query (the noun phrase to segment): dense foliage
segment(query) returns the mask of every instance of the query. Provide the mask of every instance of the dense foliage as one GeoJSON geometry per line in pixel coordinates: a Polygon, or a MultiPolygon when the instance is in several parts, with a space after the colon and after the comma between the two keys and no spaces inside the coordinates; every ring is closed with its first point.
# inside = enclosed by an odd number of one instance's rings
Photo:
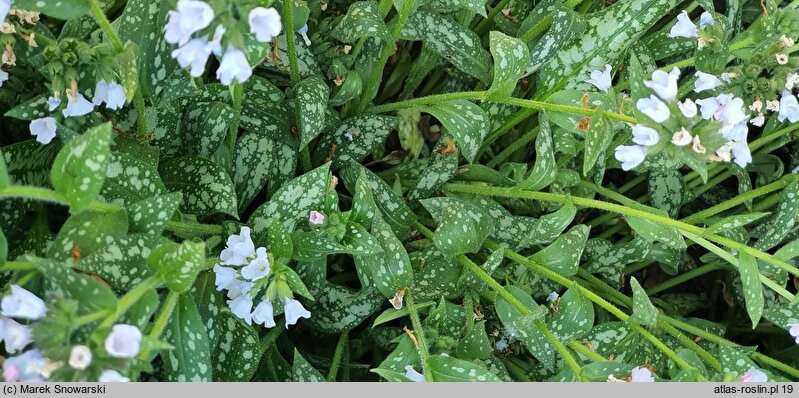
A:
{"type": "Polygon", "coordinates": [[[565,0],[58,0],[0,0],[0,277],[4,286],[0,327],[5,381],[65,380],[70,381],[762,381],[799,380],[799,284],[799,99],[799,2],[774,0],[565,0]]]}

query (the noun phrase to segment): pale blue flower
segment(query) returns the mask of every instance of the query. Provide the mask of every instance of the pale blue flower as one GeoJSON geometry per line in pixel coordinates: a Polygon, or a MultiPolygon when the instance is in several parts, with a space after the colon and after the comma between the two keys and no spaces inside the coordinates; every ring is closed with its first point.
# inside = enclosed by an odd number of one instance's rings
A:
{"type": "Polygon", "coordinates": [[[412,365],[406,365],[405,368],[406,371],[405,376],[408,379],[413,382],[425,382],[426,380],[424,375],[418,372],[414,369],[412,365]]]}
{"type": "Polygon", "coordinates": [[[75,98],[69,98],[67,102],[67,107],[61,111],[64,117],[76,117],[83,116],[89,113],[94,109],[94,105],[90,102],[80,93],[76,93],[75,98]]]}
{"type": "Polygon", "coordinates": [[[312,43],[307,33],[308,31],[308,26],[307,24],[297,31],[298,34],[300,34],[304,41],[306,45],[306,46],[310,46],[312,43]]]}
{"type": "Polygon", "coordinates": [[[642,163],[646,157],[647,151],[645,147],[639,145],[631,146],[620,145],[615,150],[615,158],[621,162],[622,162],[622,169],[625,171],[631,170],[642,163]]]}
{"type": "Polygon", "coordinates": [[[46,312],[46,307],[44,301],[34,294],[27,290],[17,285],[11,285],[11,294],[4,297],[0,303],[1,310],[4,316],[34,320],[42,319],[46,312]]]}
{"type": "Polygon", "coordinates": [[[691,21],[688,15],[687,11],[683,10],[677,17],[677,21],[670,31],[668,36],[672,38],[680,37],[685,38],[694,38],[698,36],[697,28],[695,24],[691,21]]]}
{"type": "Polygon", "coordinates": [[[3,334],[2,339],[5,343],[5,348],[7,352],[13,354],[22,349],[32,342],[32,337],[30,327],[26,325],[23,325],[10,318],[2,318],[2,330],[3,334]]]}
{"type": "MultiPolygon", "coordinates": [[[[2,70],[0,70],[0,87],[2,87],[4,82],[8,80],[9,78],[9,74],[6,72],[2,70]]],[[[3,1],[1,0],[0,0],[1,3],[3,1]]],[[[1,24],[3,22],[1,21],[0,21],[1,24]]]]}
{"type": "Polygon", "coordinates": [[[797,101],[797,97],[792,94],[791,92],[785,91],[780,98],[778,120],[781,122],[787,119],[791,123],[796,123],[799,119],[799,101],[797,101]]]}
{"type": "Polygon", "coordinates": [[[140,352],[140,348],[143,335],[139,328],[133,325],[123,324],[118,324],[113,326],[111,332],[104,341],[104,348],[109,355],[116,358],[124,358],[128,359],[133,358],[140,352]]]}
{"type": "Polygon", "coordinates": [[[740,377],[743,382],[764,382],[768,381],[767,375],[762,371],[758,369],[751,368],[740,377]]]}
{"type": "Polygon", "coordinates": [[[268,300],[263,300],[257,305],[255,309],[252,313],[252,319],[255,324],[260,324],[267,328],[271,328],[277,325],[274,320],[274,313],[273,304],[268,300]]]}
{"type": "Polygon", "coordinates": [[[35,136],[37,141],[43,144],[49,144],[56,135],[57,128],[56,119],[52,117],[41,118],[32,120],[29,126],[29,130],[31,135],[35,136]]]}
{"type": "Polygon", "coordinates": [[[238,284],[237,278],[238,274],[236,270],[232,268],[228,267],[224,267],[219,264],[215,264],[213,270],[215,274],[215,283],[217,291],[230,288],[232,284],[238,284]]]}
{"type": "Polygon", "coordinates": [[[234,81],[241,83],[247,81],[252,74],[252,69],[244,53],[238,49],[230,47],[223,55],[217,73],[217,77],[223,85],[229,85],[234,81]]]}
{"type": "Polygon", "coordinates": [[[98,381],[102,383],[115,382],[129,382],[130,379],[121,375],[118,371],[114,370],[104,370],[100,375],[98,381]]]}
{"type": "Polygon", "coordinates": [[[228,304],[232,313],[238,317],[242,319],[248,324],[252,324],[252,312],[253,300],[246,294],[242,294],[232,300],[228,300],[228,304]]]}
{"type": "Polygon", "coordinates": [[[61,105],[61,99],[54,96],[52,96],[47,99],[48,111],[52,112],[56,109],[61,105]]]}
{"type": "Polygon", "coordinates": [[[680,74],[680,69],[675,67],[668,73],[662,70],[656,70],[652,75],[652,80],[647,80],[643,82],[645,86],[653,90],[659,97],[665,101],[671,101],[675,99],[678,93],[678,81],[680,74]]]}
{"type": "Polygon", "coordinates": [[[249,262],[248,258],[254,257],[255,247],[250,235],[251,231],[249,227],[244,226],[240,228],[240,232],[238,235],[234,234],[229,236],[226,244],[226,248],[221,251],[220,258],[224,265],[240,266],[248,264],[249,262]]]}
{"type": "Polygon", "coordinates": [[[192,34],[208,27],[213,20],[215,15],[211,6],[203,1],[195,0],[179,0],[177,4],[177,11],[168,11],[169,18],[165,30],[164,38],[167,43],[180,45],[181,46],[188,42],[192,34]]]}
{"type": "Polygon", "coordinates": [[[270,42],[275,37],[279,35],[282,29],[281,17],[275,8],[255,7],[249,12],[248,19],[251,34],[252,32],[258,41],[263,43],[270,42]]]}
{"type": "Polygon", "coordinates": [[[678,102],[678,107],[681,112],[685,117],[692,118],[697,115],[698,109],[696,103],[689,98],[682,102],[678,102]]]}
{"type": "Polygon", "coordinates": [[[324,223],[325,217],[323,214],[315,210],[314,210],[310,212],[309,217],[309,223],[313,225],[320,225],[324,223]]]}
{"type": "Polygon", "coordinates": [[[178,48],[172,51],[171,56],[176,59],[181,68],[189,68],[190,75],[194,77],[199,77],[204,73],[208,58],[212,52],[213,48],[207,40],[203,38],[195,38],[178,48]]]}
{"type": "Polygon", "coordinates": [[[36,349],[32,349],[25,352],[18,356],[10,357],[3,362],[3,375],[6,382],[40,382],[45,380],[42,375],[42,371],[46,363],[40,351],[36,349]]]}
{"type": "Polygon", "coordinates": [[[555,302],[560,297],[558,293],[556,291],[552,291],[547,297],[546,300],[549,302],[555,302]]]}
{"type": "Polygon", "coordinates": [[[632,132],[633,134],[632,139],[634,143],[645,146],[651,146],[656,145],[659,141],[660,137],[658,131],[654,129],[640,124],[636,124],[632,126],[632,132]]]}
{"type": "Polygon", "coordinates": [[[123,86],[115,82],[108,83],[104,80],[100,80],[96,85],[93,101],[94,105],[98,106],[105,102],[108,109],[116,110],[120,109],[124,106],[126,99],[123,86]]]}
{"type": "Polygon", "coordinates": [[[695,86],[694,91],[698,93],[707,90],[711,90],[721,85],[721,80],[714,75],[706,73],[700,71],[696,71],[695,75],[697,79],[694,85],[695,86]]]}
{"type": "Polygon", "coordinates": [[[714,19],[711,13],[710,13],[706,11],[700,15],[700,26],[714,25],[714,19]]]}
{"type": "Polygon", "coordinates": [[[670,115],[670,110],[666,104],[654,95],[650,95],[649,98],[642,98],[637,101],[636,106],[638,110],[657,123],[662,123],[669,119],[670,115]]]}
{"type": "Polygon", "coordinates": [[[243,267],[241,271],[242,277],[248,280],[255,281],[269,275],[270,270],[270,266],[267,252],[265,248],[259,247],[256,251],[256,257],[247,266],[243,267]]]}
{"type": "Polygon", "coordinates": [[[311,317],[311,313],[303,307],[301,303],[294,299],[286,298],[284,304],[284,312],[286,319],[286,329],[290,325],[294,325],[301,318],[305,318],[307,319],[311,317]]]}
{"type": "Polygon", "coordinates": [[[631,377],[630,382],[654,382],[655,380],[650,370],[644,367],[634,367],[631,372],[631,377]]]}
{"type": "Polygon", "coordinates": [[[586,80],[586,82],[592,84],[598,89],[604,92],[608,91],[612,85],[611,71],[612,69],[611,65],[607,64],[606,63],[604,71],[595,70],[590,72],[590,79],[586,80]]]}
{"type": "Polygon", "coordinates": [[[0,0],[0,24],[2,24],[11,8],[11,0],[0,0]]]}
{"type": "Polygon", "coordinates": [[[796,344],[799,344],[799,323],[791,323],[793,324],[788,324],[787,327],[789,327],[789,333],[794,339],[796,344]]]}

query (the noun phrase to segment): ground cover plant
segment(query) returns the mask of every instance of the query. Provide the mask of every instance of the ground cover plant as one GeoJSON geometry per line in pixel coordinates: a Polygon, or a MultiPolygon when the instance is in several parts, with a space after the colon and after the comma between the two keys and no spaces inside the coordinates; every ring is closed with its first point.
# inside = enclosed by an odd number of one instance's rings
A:
{"type": "Polygon", "coordinates": [[[0,0],[0,250],[2,366],[5,381],[613,381],[796,381],[799,377],[799,306],[797,296],[799,221],[799,2],[772,0],[379,0],[0,0]]]}

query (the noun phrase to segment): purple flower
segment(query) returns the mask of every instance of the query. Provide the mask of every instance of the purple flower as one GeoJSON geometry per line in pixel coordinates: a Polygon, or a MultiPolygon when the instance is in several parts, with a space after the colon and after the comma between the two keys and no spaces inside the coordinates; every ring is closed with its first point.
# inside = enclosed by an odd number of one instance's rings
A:
{"type": "Polygon", "coordinates": [[[309,216],[309,220],[310,224],[315,225],[321,225],[324,223],[325,217],[323,214],[315,210],[314,210],[310,212],[309,216]]]}

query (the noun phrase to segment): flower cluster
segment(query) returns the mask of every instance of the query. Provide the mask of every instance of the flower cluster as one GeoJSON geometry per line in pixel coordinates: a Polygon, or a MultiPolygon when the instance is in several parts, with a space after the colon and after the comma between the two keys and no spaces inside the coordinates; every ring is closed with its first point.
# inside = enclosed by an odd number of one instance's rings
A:
{"type": "MultiPolygon", "coordinates": [[[[0,39],[4,35],[12,35],[17,33],[17,27],[12,23],[6,20],[8,16],[16,16],[21,24],[34,25],[39,21],[39,13],[31,11],[16,9],[11,9],[11,0],[0,0],[0,39]]],[[[13,45],[14,39],[10,40],[2,40],[2,53],[0,56],[0,68],[7,66],[16,66],[16,56],[13,45]]],[[[26,42],[32,48],[38,47],[35,37],[35,33],[25,34],[19,33],[20,38],[26,42]]],[[[0,87],[2,87],[4,82],[8,80],[9,76],[8,72],[0,69],[0,87]]]]}
{"type": "Polygon", "coordinates": [[[700,15],[700,20],[699,27],[691,21],[686,10],[683,10],[677,17],[677,22],[673,25],[668,34],[669,37],[674,38],[697,38],[698,48],[702,48],[708,44],[714,42],[715,40],[712,36],[703,32],[703,27],[712,26],[715,22],[712,14],[706,11],[700,15]]]}
{"type": "MultiPolygon", "coordinates": [[[[679,68],[674,68],[670,71],[656,70],[650,79],[642,83],[655,94],[637,100],[636,108],[650,123],[642,121],[631,126],[633,145],[620,145],[615,150],[615,158],[621,162],[623,171],[630,170],[641,164],[649,154],[667,150],[690,165],[712,161],[736,162],[740,167],[746,167],[752,160],[747,140],[748,131],[747,122],[749,118],[745,111],[743,100],[731,94],[725,94],[694,100],[689,98],[678,102],[678,82],[681,74],[679,68]]],[[[721,84],[721,79],[713,75],[697,71],[694,91],[698,93],[714,89],[721,84]]]]}
{"type": "MultiPolygon", "coordinates": [[[[166,42],[180,46],[171,53],[182,68],[190,68],[190,76],[199,77],[204,73],[208,58],[212,54],[222,57],[216,75],[222,84],[228,85],[235,81],[241,83],[249,79],[252,73],[250,64],[241,48],[241,44],[236,45],[232,43],[239,41],[234,38],[227,40],[225,36],[226,31],[225,24],[221,23],[216,26],[210,39],[207,30],[217,16],[211,5],[201,0],[178,0],[176,10],[169,11],[169,16],[164,35],[166,42]]],[[[281,17],[275,8],[253,7],[248,14],[249,29],[257,41],[264,43],[271,42],[282,30],[281,17]]]]}
{"type": "MultiPolygon", "coordinates": [[[[70,88],[65,90],[67,99],[66,104],[61,111],[64,118],[85,116],[94,110],[95,106],[101,106],[104,102],[107,109],[116,110],[121,109],[126,101],[125,91],[121,84],[114,81],[108,82],[102,78],[96,84],[92,101],[87,100],[77,89],[77,81],[73,80],[70,88]]],[[[57,121],[55,117],[49,116],[32,120],[29,126],[30,133],[35,136],[37,141],[43,144],[49,144],[56,135],[57,129],[57,121]]],[[[47,99],[46,104],[49,112],[53,112],[62,106],[61,93],[57,91],[47,99]]]]}
{"type": "Polygon", "coordinates": [[[283,304],[283,309],[286,319],[286,327],[293,325],[301,318],[310,318],[311,314],[298,300],[293,299],[291,291],[279,278],[269,278],[273,273],[270,267],[270,255],[264,247],[256,247],[250,236],[251,230],[247,227],[241,227],[239,235],[231,235],[226,242],[226,247],[220,254],[221,263],[215,265],[213,269],[216,276],[215,283],[218,291],[226,290],[230,309],[235,315],[249,324],[253,323],[262,325],[268,329],[276,326],[274,319],[274,307],[273,303],[279,296],[283,304]],[[253,309],[254,299],[260,296],[260,303],[253,309]]]}
{"type": "MultiPolygon", "coordinates": [[[[4,297],[0,303],[3,317],[0,321],[0,335],[5,343],[6,351],[12,354],[23,350],[33,343],[31,325],[18,323],[14,318],[30,322],[42,319],[48,311],[43,300],[27,290],[17,285],[11,285],[11,294],[4,297]]],[[[64,366],[63,361],[52,361],[44,357],[40,350],[34,348],[22,352],[18,355],[6,359],[3,363],[3,377],[6,382],[27,382],[46,381],[53,371],[64,366]]],[[[135,358],[139,353],[143,335],[136,326],[124,324],[116,324],[104,341],[105,353],[112,358],[129,359],[135,358]]],[[[74,370],[85,370],[92,364],[93,356],[91,349],[85,345],[76,345],[71,348],[67,364],[74,370]]],[[[99,378],[100,382],[130,381],[116,370],[107,369],[102,371],[99,378]]]]}

